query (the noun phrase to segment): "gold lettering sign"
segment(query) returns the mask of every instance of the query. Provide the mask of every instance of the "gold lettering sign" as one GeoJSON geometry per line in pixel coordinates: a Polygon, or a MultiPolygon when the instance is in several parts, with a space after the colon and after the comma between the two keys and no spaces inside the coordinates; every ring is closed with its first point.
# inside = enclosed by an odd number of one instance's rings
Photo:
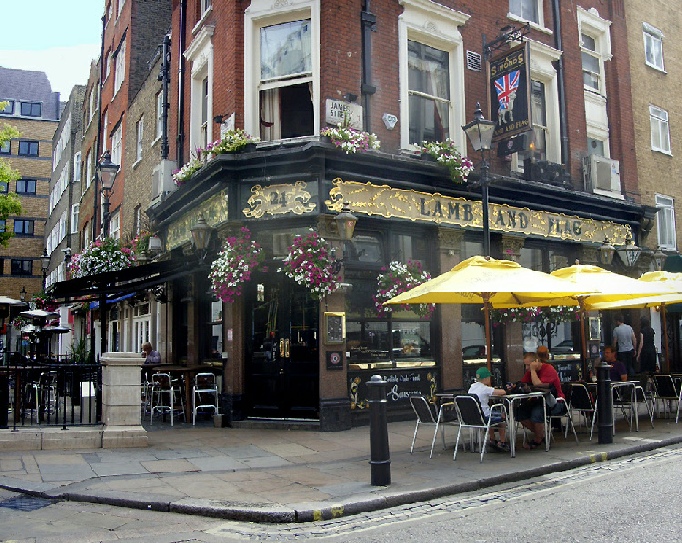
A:
{"type": "Polygon", "coordinates": [[[191,235],[190,228],[195,225],[199,215],[203,215],[208,225],[215,227],[228,220],[228,198],[227,191],[221,191],[208,199],[200,203],[190,211],[182,215],[180,218],[169,225],[167,233],[167,248],[172,249],[182,245],[191,240],[191,235]]]}
{"type": "MultiPolygon", "coordinates": [[[[330,192],[330,200],[325,202],[330,211],[340,212],[344,202],[349,202],[353,212],[390,218],[396,217],[413,221],[419,221],[470,228],[483,228],[482,202],[416,191],[345,180],[338,178],[333,181],[334,186],[330,192]]],[[[626,225],[621,225],[608,221],[597,221],[577,216],[519,208],[504,204],[489,204],[490,230],[546,238],[568,240],[578,242],[602,243],[607,236],[613,245],[623,245],[630,228],[626,225]]]]}
{"type": "Polygon", "coordinates": [[[303,181],[296,181],[295,184],[279,184],[266,186],[256,185],[251,188],[252,194],[247,202],[248,207],[243,209],[243,214],[250,218],[260,218],[267,214],[278,215],[289,213],[300,215],[311,212],[315,209],[316,204],[310,202],[312,195],[306,189],[307,184],[303,181]]]}

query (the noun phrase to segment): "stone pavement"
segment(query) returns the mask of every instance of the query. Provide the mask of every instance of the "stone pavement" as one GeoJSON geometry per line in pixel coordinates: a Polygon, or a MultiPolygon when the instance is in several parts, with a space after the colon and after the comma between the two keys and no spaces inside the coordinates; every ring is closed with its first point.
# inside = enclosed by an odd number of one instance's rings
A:
{"type": "Polygon", "coordinates": [[[421,427],[413,455],[409,451],[414,429],[413,421],[389,423],[392,483],[388,486],[371,486],[369,427],[361,427],[336,433],[266,429],[220,428],[177,424],[173,427],[156,424],[149,432],[149,448],[48,451],[0,451],[0,487],[41,497],[109,504],[135,508],[185,513],[256,522],[304,522],[353,514],[460,493],[676,444],[682,442],[682,424],[676,425],[674,419],[655,419],[655,430],[642,415],[639,432],[629,432],[623,420],[618,421],[613,444],[598,445],[596,432],[592,442],[584,428],[580,429],[578,445],[570,434],[567,440],[557,430],[549,453],[541,449],[526,451],[519,445],[516,459],[504,453],[488,452],[481,464],[478,453],[460,451],[455,462],[452,457],[456,428],[446,427],[446,451],[439,434],[432,459],[429,455],[433,427],[421,427]]]}

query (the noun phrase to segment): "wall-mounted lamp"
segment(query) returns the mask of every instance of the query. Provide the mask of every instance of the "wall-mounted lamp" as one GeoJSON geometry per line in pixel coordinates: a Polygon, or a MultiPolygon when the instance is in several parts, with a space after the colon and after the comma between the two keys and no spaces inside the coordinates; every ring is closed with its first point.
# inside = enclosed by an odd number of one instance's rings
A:
{"type": "MultiPolygon", "coordinates": [[[[344,202],[343,206],[340,213],[334,217],[334,221],[337,227],[339,237],[344,244],[353,238],[354,230],[358,220],[356,216],[352,214],[350,207],[349,202],[344,202]]],[[[342,253],[341,258],[335,260],[332,266],[332,272],[335,274],[339,274],[343,266],[343,250],[342,253]]],[[[335,251],[332,251],[332,256],[335,256],[335,251]]]]}
{"type": "Polygon", "coordinates": [[[215,124],[221,125],[228,116],[229,118],[229,114],[227,113],[223,114],[217,115],[213,117],[213,120],[215,124]]]}
{"type": "Polygon", "coordinates": [[[162,240],[158,235],[154,234],[149,238],[148,245],[148,251],[152,254],[157,254],[162,252],[162,240]]]}
{"type": "Polygon", "coordinates": [[[662,271],[666,260],[667,256],[662,250],[660,246],[658,246],[656,252],[654,252],[653,257],[656,268],[658,271],[662,271]]]}
{"type": "Polygon", "coordinates": [[[199,215],[197,222],[190,230],[192,236],[194,248],[200,256],[201,262],[205,259],[213,229],[204,219],[203,215],[199,215]]]}
{"type": "Polygon", "coordinates": [[[615,248],[611,244],[607,236],[599,249],[600,261],[602,265],[606,266],[610,266],[612,262],[615,251],[615,248]]]}
{"type": "Polygon", "coordinates": [[[630,231],[628,231],[626,236],[625,243],[623,247],[616,250],[620,258],[627,267],[633,267],[636,263],[642,251],[642,249],[635,244],[632,238],[630,231]]]}

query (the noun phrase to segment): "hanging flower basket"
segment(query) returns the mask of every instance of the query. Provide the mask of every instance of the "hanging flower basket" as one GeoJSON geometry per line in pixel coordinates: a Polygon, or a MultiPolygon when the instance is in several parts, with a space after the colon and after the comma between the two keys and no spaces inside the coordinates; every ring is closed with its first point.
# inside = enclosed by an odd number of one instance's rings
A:
{"type": "Polygon", "coordinates": [[[195,173],[205,165],[205,162],[196,156],[192,156],[190,160],[179,169],[173,172],[172,178],[177,186],[182,186],[193,177],[195,173]]]}
{"type": "Polygon", "coordinates": [[[237,236],[228,237],[224,243],[223,248],[211,265],[211,270],[209,276],[211,287],[216,296],[224,302],[232,303],[241,295],[243,284],[250,280],[252,272],[262,263],[263,257],[260,245],[251,239],[251,231],[243,226],[237,236]]]}
{"type": "Polygon", "coordinates": [[[380,147],[380,143],[375,134],[358,130],[341,123],[335,127],[326,128],[320,132],[320,136],[329,138],[330,142],[348,154],[373,150],[378,150],[380,147]]]}
{"type": "Polygon", "coordinates": [[[330,250],[327,241],[314,231],[304,236],[296,236],[293,243],[288,249],[288,254],[278,271],[283,273],[300,285],[305,286],[310,292],[313,299],[320,299],[338,290],[340,278],[333,270],[333,262],[330,257],[330,250]]]}
{"type": "Polygon", "coordinates": [[[133,265],[135,261],[135,256],[132,250],[128,247],[123,247],[119,239],[108,237],[101,240],[97,240],[89,245],[83,252],[73,255],[69,263],[68,268],[71,278],[77,278],[105,272],[123,270],[133,265]]]}
{"type": "Polygon", "coordinates": [[[491,322],[495,325],[510,322],[517,322],[529,324],[539,322],[551,323],[555,324],[569,321],[579,319],[579,306],[557,306],[555,307],[533,307],[519,308],[497,309],[491,309],[490,314],[491,322]]]}
{"type": "Polygon", "coordinates": [[[422,142],[422,153],[435,159],[436,162],[448,168],[453,181],[457,183],[465,183],[474,166],[473,162],[468,158],[461,155],[454,142],[448,138],[443,142],[422,142]]]}
{"type": "Polygon", "coordinates": [[[256,142],[260,141],[259,138],[251,136],[241,129],[230,130],[224,133],[221,139],[215,141],[207,145],[205,152],[214,156],[220,154],[235,153],[250,150],[255,150],[256,142]]]}
{"type": "MultiPolygon", "coordinates": [[[[377,314],[381,317],[386,317],[393,311],[393,307],[382,305],[387,301],[398,295],[411,289],[431,279],[431,275],[422,269],[421,263],[413,261],[404,264],[398,261],[392,261],[387,268],[382,268],[382,273],[377,278],[377,289],[374,299],[377,314]]],[[[435,309],[435,304],[404,304],[399,307],[405,310],[413,312],[422,318],[429,318],[435,309]]]]}
{"type": "Polygon", "coordinates": [[[44,291],[40,291],[40,292],[34,295],[33,299],[36,305],[36,309],[40,309],[46,311],[51,312],[55,311],[58,306],[50,296],[44,291]]]}

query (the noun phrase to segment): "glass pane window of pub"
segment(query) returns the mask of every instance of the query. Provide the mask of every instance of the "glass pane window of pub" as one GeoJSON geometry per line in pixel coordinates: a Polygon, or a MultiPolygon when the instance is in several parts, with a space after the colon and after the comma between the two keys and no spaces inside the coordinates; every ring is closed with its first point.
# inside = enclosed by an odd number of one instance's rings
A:
{"type": "Polygon", "coordinates": [[[33,274],[33,261],[30,259],[11,259],[11,274],[16,275],[29,276],[33,274]]]}
{"type": "Polygon", "coordinates": [[[259,87],[261,139],[268,141],[277,139],[313,135],[314,131],[314,114],[311,89],[312,81],[311,19],[305,19],[267,26],[260,29],[260,82],[259,87]]]}
{"type": "Polygon", "coordinates": [[[450,110],[450,88],[449,53],[415,41],[409,40],[408,46],[409,124],[409,137],[411,143],[418,144],[424,141],[443,141],[450,136],[449,124],[450,110]]]}

